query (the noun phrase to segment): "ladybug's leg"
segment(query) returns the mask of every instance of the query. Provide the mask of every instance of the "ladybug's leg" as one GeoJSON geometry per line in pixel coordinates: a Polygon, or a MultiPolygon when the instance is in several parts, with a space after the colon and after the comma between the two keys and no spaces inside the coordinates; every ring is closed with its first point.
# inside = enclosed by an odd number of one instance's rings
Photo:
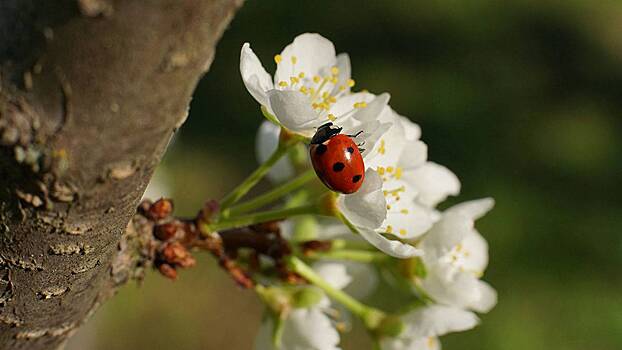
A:
{"type": "Polygon", "coordinates": [[[362,153],[366,150],[363,148],[362,148],[359,147],[358,149],[360,153],[362,153]]]}
{"type": "Polygon", "coordinates": [[[351,135],[347,135],[348,137],[355,138],[361,134],[362,132],[363,134],[363,130],[361,130],[356,133],[357,134],[351,135]]]}

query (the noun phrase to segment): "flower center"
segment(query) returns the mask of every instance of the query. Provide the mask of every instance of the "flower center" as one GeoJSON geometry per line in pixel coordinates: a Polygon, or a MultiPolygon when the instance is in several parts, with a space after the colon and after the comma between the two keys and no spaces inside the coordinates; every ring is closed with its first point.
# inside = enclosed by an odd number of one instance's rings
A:
{"type": "MultiPolygon", "coordinates": [[[[286,90],[298,91],[309,97],[309,102],[312,108],[317,112],[319,119],[334,122],[352,113],[357,109],[366,107],[367,103],[364,101],[357,102],[353,104],[352,108],[337,116],[330,112],[333,105],[342,97],[347,95],[347,88],[355,86],[355,82],[352,78],[345,81],[339,81],[339,68],[334,66],[327,70],[327,74],[323,76],[317,75],[309,76],[308,72],[298,71],[296,64],[298,60],[296,56],[291,56],[290,59],[292,68],[290,74],[289,81],[283,80],[277,82],[277,89],[286,90]]],[[[281,64],[285,58],[280,55],[275,55],[274,59],[277,65],[281,64]]]]}
{"type": "Polygon", "coordinates": [[[483,272],[472,269],[467,268],[468,263],[471,256],[471,252],[465,248],[463,244],[459,243],[450,251],[446,254],[439,260],[450,265],[462,272],[468,272],[480,278],[483,272]]]}

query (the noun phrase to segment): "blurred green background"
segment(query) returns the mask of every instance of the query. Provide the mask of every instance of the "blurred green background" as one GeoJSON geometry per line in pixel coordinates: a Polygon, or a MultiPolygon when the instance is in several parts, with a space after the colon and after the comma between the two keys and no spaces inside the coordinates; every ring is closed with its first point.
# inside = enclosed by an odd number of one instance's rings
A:
{"type": "MultiPolygon", "coordinates": [[[[622,1],[450,1],[428,2],[400,1],[249,1],[244,5],[221,40],[211,70],[198,86],[189,117],[159,168],[156,179],[175,200],[179,214],[193,215],[206,198],[218,198],[255,168],[254,135],[262,119],[256,103],[246,91],[237,70],[241,43],[248,41],[271,73],[275,67],[271,58],[298,34],[309,31],[318,32],[334,41],[338,52],[350,53],[357,86],[375,92],[391,92],[391,106],[423,127],[423,140],[429,144],[430,159],[450,167],[460,178],[464,187],[458,201],[492,195],[497,201],[495,210],[477,224],[490,244],[491,263],[485,278],[499,291],[499,304],[475,330],[442,338],[445,349],[622,349],[622,156],[622,1]]],[[[250,349],[263,311],[252,292],[238,290],[207,255],[200,254],[198,267],[182,273],[174,284],[151,273],[142,286],[128,285],[99,311],[93,320],[70,342],[69,349],[250,349]]],[[[345,349],[360,349],[365,337],[346,338],[345,349]]]]}

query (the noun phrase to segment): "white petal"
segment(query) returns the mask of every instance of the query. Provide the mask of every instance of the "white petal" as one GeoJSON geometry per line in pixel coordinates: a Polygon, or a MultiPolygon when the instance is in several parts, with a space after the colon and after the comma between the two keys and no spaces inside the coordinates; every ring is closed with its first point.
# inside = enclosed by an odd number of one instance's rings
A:
{"type": "Polygon", "coordinates": [[[485,239],[474,229],[461,243],[463,252],[468,252],[468,256],[463,259],[462,268],[477,275],[483,274],[488,264],[488,245],[485,239]]]}
{"type": "Polygon", "coordinates": [[[269,100],[276,117],[282,125],[291,131],[301,133],[307,136],[313,135],[315,131],[313,128],[319,121],[316,113],[312,108],[309,102],[309,98],[305,95],[297,91],[290,91],[270,90],[268,93],[269,100]]]}
{"type": "Polygon", "coordinates": [[[270,107],[266,92],[274,88],[270,75],[266,71],[257,57],[251,48],[249,43],[245,43],[242,48],[240,56],[240,70],[244,84],[251,95],[262,105],[270,107]]]}
{"type": "Polygon", "coordinates": [[[449,333],[462,331],[470,329],[476,326],[479,321],[477,317],[474,313],[451,307],[439,305],[433,305],[417,309],[409,313],[402,318],[407,325],[409,331],[407,336],[415,339],[420,338],[434,337],[444,335],[449,333]]]}
{"type": "Polygon", "coordinates": [[[360,110],[354,108],[354,104],[362,102],[370,103],[375,99],[375,95],[365,92],[358,92],[346,95],[345,95],[338,98],[335,103],[331,105],[327,113],[328,114],[332,114],[337,118],[334,123],[347,129],[350,127],[357,127],[361,124],[357,120],[351,117],[360,110]]]}
{"type": "Polygon", "coordinates": [[[381,349],[384,350],[441,350],[440,342],[437,337],[417,338],[392,338],[386,337],[381,340],[381,349]]]}
{"type": "Polygon", "coordinates": [[[363,123],[353,128],[348,128],[347,134],[355,134],[360,131],[364,131],[360,135],[355,138],[355,143],[360,144],[363,151],[361,153],[363,158],[366,159],[367,155],[369,155],[375,147],[378,141],[391,127],[391,123],[384,123],[377,121],[372,121],[363,123]]]}
{"type": "Polygon", "coordinates": [[[435,265],[426,265],[427,269],[427,273],[426,278],[422,280],[421,286],[425,292],[437,302],[443,304],[453,306],[460,308],[471,309],[480,312],[488,312],[496,303],[497,298],[496,293],[487,283],[480,281],[477,277],[470,273],[464,272],[459,272],[449,266],[435,265]]]}
{"type": "Polygon", "coordinates": [[[399,116],[399,121],[403,126],[405,130],[405,138],[412,141],[417,140],[420,138],[421,134],[421,128],[417,124],[413,122],[408,118],[403,116],[399,116]]]}
{"type": "Polygon", "coordinates": [[[341,212],[350,222],[359,227],[364,227],[374,229],[380,226],[386,217],[386,202],[382,190],[382,180],[375,170],[368,169],[365,174],[364,183],[358,191],[352,194],[346,195],[339,195],[337,202],[337,207],[341,212]]]}
{"type": "Polygon", "coordinates": [[[377,120],[384,109],[387,108],[387,105],[390,99],[390,95],[388,93],[384,93],[377,96],[363,108],[357,109],[353,116],[357,120],[363,122],[377,120]]]}
{"type": "Polygon", "coordinates": [[[339,70],[338,76],[337,77],[338,81],[331,93],[331,95],[335,95],[340,92],[339,87],[341,86],[345,86],[345,92],[347,93],[351,90],[347,82],[351,77],[351,65],[349,55],[346,53],[342,53],[337,55],[337,63],[336,65],[339,70]]]}
{"type": "Polygon", "coordinates": [[[434,207],[439,203],[444,200],[450,195],[457,195],[460,190],[460,183],[457,177],[449,170],[445,167],[432,162],[426,162],[426,163],[404,174],[404,178],[415,187],[416,187],[419,193],[418,201],[430,207],[434,207]]]}
{"type": "Polygon", "coordinates": [[[388,166],[397,167],[399,159],[405,146],[404,130],[400,123],[388,122],[392,123],[390,129],[384,133],[378,142],[376,142],[374,147],[365,158],[366,166],[375,169],[379,167],[390,167],[388,166]]]}
{"type": "Polygon", "coordinates": [[[490,311],[496,304],[498,299],[496,290],[487,283],[478,279],[478,287],[480,296],[477,301],[470,305],[471,308],[476,311],[482,313],[486,313],[490,311]]]}
{"type": "Polygon", "coordinates": [[[376,270],[371,265],[367,264],[348,261],[342,262],[345,265],[348,275],[352,276],[352,280],[344,289],[345,292],[357,299],[363,299],[370,295],[375,289],[378,284],[378,278],[376,270]]]}
{"type": "Polygon", "coordinates": [[[391,226],[391,233],[400,238],[405,239],[411,239],[419,237],[430,229],[433,225],[435,221],[435,213],[428,208],[419,205],[412,201],[406,200],[391,204],[391,208],[387,213],[387,218],[382,225],[383,232],[387,232],[387,228],[391,226]]]}
{"type": "Polygon", "coordinates": [[[413,141],[406,141],[398,162],[398,165],[406,171],[419,167],[427,160],[428,148],[426,144],[418,140],[413,141]]]}
{"type": "MultiPolygon", "coordinates": [[[[258,129],[256,140],[256,153],[259,163],[265,162],[273,153],[277,148],[279,140],[280,127],[268,121],[264,121],[258,129]]],[[[289,179],[295,175],[295,171],[293,166],[287,156],[279,160],[272,168],[267,175],[271,181],[279,183],[289,179]]]]}
{"type": "Polygon", "coordinates": [[[409,244],[401,242],[397,240],[390,240],[381,235],[381,234],[369,229],[361,228],[359,230],[360,235],[366,239],[370,243],[383,252],[391,256],[398,258],[408,258],[423,255],[423,251],[409,244]]]}
{"type": "Polygon", "coordinates": [[[452,213],[459,213],[474,220],[476,220],[482,217],[489,211],[493,208],[494,204],[494,199],[490,198],[482,198],[484,199],[474,200],[470,201],[461,203],[450,208],[445,212],[452,213]]]}
{"type": "Polygon", "coordinates": [[[455,213],[444,213],[442,217],[432,228],[423,239],[421,244],[423,250],[427,253],[424,257],[426,264],[434,263],[443,256],[449,252],[466,238],[473,230],[473,221],[466,217],[455,213]]]}
{"type": "Polygon", "coordinates": [[[335,262],[322,261],[317,263],[313,264],[313,269],[325,280],[334,288],[338,289],[342,289],[348,285],[352,281],[352,277],[348,273],[345,265],[341,263],[335,262]]]}
{"type": "Polygon", "coordinates": [[[332,42],[318,34],[312,33],[305,33],[296,37],[293,42],[286,47],[281,53],[282,61],[277,66],[275,77],[275,85],[282,81],[289,82],[291,76],[296,76],[303,71],[308,78],[317,75],[323,76],[329,73],[329,69],[337,64],[337,60],[334,46],[332,42]],[[295,64],[292,61],[292,57],[296,57],[295,64]]]}
{"type": "MultiPolygon", "coordinates": [[[[308,309],[296,309],[292,311],[284,322],[280,350],[339,350],[339,334],[333,326],[330,319],[318,308],[312,308],[308,309]]],[[[272,344],[272,338],[273,321],[269,319],[262,324],[259,334],[256,339],[255,346],[255,350],[276,350],[272,344]]]]}

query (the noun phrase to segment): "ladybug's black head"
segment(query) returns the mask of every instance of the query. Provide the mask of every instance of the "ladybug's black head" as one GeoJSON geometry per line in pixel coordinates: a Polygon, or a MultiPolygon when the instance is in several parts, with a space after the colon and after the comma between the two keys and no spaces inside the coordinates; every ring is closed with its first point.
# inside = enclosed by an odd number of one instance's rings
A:
{"type": "Polygon", "coordinates": [[[315,134],[312,138],[310,142],[312,144],[320,144],[325,142],[342,131],[343,128],[341,127],[334,126],[332,122],[328,122],[320,126],[317,130],[315,134]]]}

